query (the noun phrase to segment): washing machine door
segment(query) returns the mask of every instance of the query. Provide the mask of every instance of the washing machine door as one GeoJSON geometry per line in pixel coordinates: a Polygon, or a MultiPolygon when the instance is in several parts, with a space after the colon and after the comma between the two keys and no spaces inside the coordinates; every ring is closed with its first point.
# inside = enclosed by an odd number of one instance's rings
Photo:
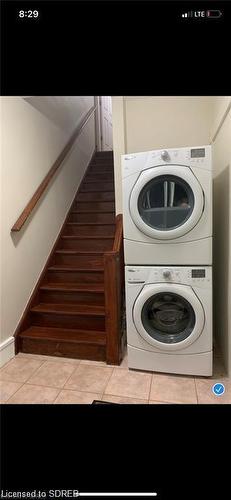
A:
{"type": "Polygon", "coordinates": [[[130,213],[133,221],[140,231],[146,235],[153,238],[163,240],[168,240],[178,238],[186,234],[197,224],[200,219],[204,209],[204,196],[202,187],[190,168],[176,165],[165,165],[148,169],[142,172],[138,178],[132,190],[130,197],[130,213]]]}
{"type": "Polygon", "coordinates": [[[138,333],[150,344],[164,351],[172,352],[187,347],[194,342],[201,334],[203,330],[205,320],[204,311],[201,303],[191,287],[186,285],[168,284],[157,284],[145,285],[135,302],[133,310],[133,320],[138,333]]]}

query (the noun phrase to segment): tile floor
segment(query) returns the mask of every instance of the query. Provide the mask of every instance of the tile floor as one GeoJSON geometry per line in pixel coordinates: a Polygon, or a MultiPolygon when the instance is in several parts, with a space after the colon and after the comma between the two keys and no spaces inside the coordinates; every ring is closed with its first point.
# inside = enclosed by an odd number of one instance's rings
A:
{"type": "Polygon", "coordinates": [[[20,353],[3,366],[0,371],[0,400],[2,404],[90,404],[94,399],[99,400],[127,404],[224,404],[231,403],[231,380],[225,375],[220,356],[214,358],[214,374],[212,378],[171,375],[131,370],[127,369],[127,355],[119,367],[109,366],[102,362],[97,362],[20,353]],[[211,388],[216,381],[223,382],[226,389],[224,395],[220,397],[213,395],[211,388]]]}

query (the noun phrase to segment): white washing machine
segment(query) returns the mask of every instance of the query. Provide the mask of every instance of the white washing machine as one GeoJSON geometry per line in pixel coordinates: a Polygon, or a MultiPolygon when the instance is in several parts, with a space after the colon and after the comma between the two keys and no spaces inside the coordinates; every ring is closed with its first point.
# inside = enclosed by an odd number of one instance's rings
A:
{"type": "Polygon", "coordinates": [[[125,266],[126,291],[127,337],[128,347],[128,368],[178,374],[212,376],[212,267],[208,266],[192,267],[181,267],[125,266]]]}
{"type": "Polygon", "coordinates": [[[162,150],[122,155],[123,211],[124,235],[125,264],[144,265],[212,265],[212,171],[211,146],[198,147],[162,150]]]}

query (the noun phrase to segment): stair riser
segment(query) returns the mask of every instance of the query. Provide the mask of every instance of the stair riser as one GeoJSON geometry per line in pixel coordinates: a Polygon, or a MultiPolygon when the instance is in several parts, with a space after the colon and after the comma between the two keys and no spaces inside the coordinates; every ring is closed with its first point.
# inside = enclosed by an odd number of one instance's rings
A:
{"type": "Polygon", "coordinates": [[[103,331],[105,330],[105,320],[104,316],[79,315],[73,315],[63,314],[35,312],[31,312],[32,316],[32,325],[38,326],[63,328],[80,329],[90,330],[103,331]]]}
{"type": "MultiPolygon", "coordinates": [[[[83,255],[61,254],[56,253],[52,265],[66,265],[74,267],[75,266],[80,266],[90,270],[91,268],[95,269],[96,268],[101,268],[103,264],[103,257],[102,255],[96,256],[83,255]]],[[[72,241],[73,240],[69,241],[65,242],[69,244],[74,244],[76,240],[72,241]]],[[[65,247],[66,250],[69,247],[65,247]]],[[[72,249],[74,248],[73,246],[72,249]]]]}
{"type": "Polygon", "coordinates": [[[104,251],[111,250],[113,245],[113,239],[111,238],[106,239],[102,239],[98,238],[100,239],[82,239],[78,240],[76,239],[70,240],[62,239],[59,243],[59,249],[71,249],[81,251],[93,251],[91,250],[98,251],[104,251]]]}
{"type": "MultiPolygon", "coordinates": [[[[78,222],[85,223],[83,222],[89,223],[93,222],[100,223],[115,223],[115,217],[114,213],[97,213],[91,212],[93,213],[71,213],[69,217],[68,222],[78,222]]],[[[68,226],[65,227],[68,228],[68,226]]]]}
{"type": "Polygon", "coordinates": [[[70,291],[66,292],[62,291],[56,291],[40,290],[39,295],[41,303],[58,303],[62,304],[67,303],[83,304],[96,305],[104,305],[104,293],[88,292],[83,291],[77,292],[70,291]]]}
{"type": "MultiPolygon", "coordinates": [[[[72,262],[74,262],[73,258],[74,256],[78,265],[78,266],[82,266],[87,269],[91,267],[92,268],[102,267],[103,265],[103,254],[91,255],[88,254],[84,255],[68,255],[56,253],[54,257],[53,264],[59,264],[60,262],[63,264],[64,262],[61,262],[64,256],[66,258],[64,259],[67,263],[68,266],[68,264],[72,265],[72,262]]],[[[71,240],[67,242],[71,243],[71,240]]],[[[67,250],[67,248],[64,249],[67,250]]],[[[62,240],[65,241],[67,240],[62,240]]],[[[63,246],[62,249],[63,251],[63,246]]]]}
{"type": "Polygon", "coordinates": [[[76,201],[73,205],[73,209],[80,212],[82,211],[89,210],[98,212],[97,211],[97,210],[104,211],[115,211],[115,203],[114,201],[110,201],[100,202],[101,201],[95,202],[83,202],[79,203],[76,201]]]}
{"type": "Polygon", "coordinates": [[[105,157],[105,158],[108,157],[112,157],[113,159],[113,150],[108,150],[104,151],[96,151],[95,156],[96,158],[105,157]]]}
{"type": "Polygon", "coordinates": [[[74,225],[70,226],[71,225],[66,225],[63,234],[63,236],[67,235],[86,236],[105,236],[114,237],[115,229],[115,225],[104,225],[100,226],[94,225],[78,226],[74,225]]]}
{"type": "Polygon", "coordinates": [[[107,172],[101,173],[94,173],[92,172],[87,175],[84,180],[85,184],[88,183],[97,182],[95,183],[102,182],[114,182],[114,178],[113,173],[105,173],[107,172]]]}
{"type": "Polygon", "coordinates": [[[113,203],[115,198],[114,191],[108,192],[102,192],[98,191],[100,192],[81,192],[77,195],[76,200],[76,202],[81,201],[86,203],[87,202],[107,201],[112,201],[113,203]]]}
{"type": "Polygon", "coordinates": [[[108,156],[106,157],[96,157],[91,161],[90,165],[101,164],[105,165],[103,164],[113,165],[113,157],[108,156]]]}
{"type": "Polygon", "coordinates": [[[106,357],[106,351],[104,346],[100,346],[87,344],[78,344],[71,342],[59,342],[51,340],[29,339],[25,339],[21,338],[20,341],[20,351],[26,353],[55,356],[60,357],[74,358],[81,359],[86,359],[100,361],[105,361],[106,357]]]}
{"type": "Polygon", "coordinates": [[[81,272],[77,272],[53,271],[49,271],[46,276],[46,282],[51,283],[103,283],[104,281],[104,272],[102,271],[93,272],[89,271],[81,272]]]}
{"type": "Polygon", "coordinates": [[[98,173],[114,175],[114,170],[113,166],[98,165],[94,165],[89,168],[88,173],[89,175],[98,174],[98,173]]]}
{"type": "Polygon", "coordinates": [[[102,192],[113,191],[114,189],[114,183],[112,182],[105,182],[101,181],[103,182],[89,182],[82,184],[80,191],[81,193],[86,192],[102,192]]]}

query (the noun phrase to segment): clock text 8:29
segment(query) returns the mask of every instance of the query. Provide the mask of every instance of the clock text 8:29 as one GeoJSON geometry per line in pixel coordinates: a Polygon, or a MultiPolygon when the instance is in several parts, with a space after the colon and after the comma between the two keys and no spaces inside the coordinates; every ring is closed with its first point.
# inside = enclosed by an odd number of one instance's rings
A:
{"type": "Polygon", "coordinates": [[[37,10],[32,10],[34,11],[30,10],[26,11],[24,10],[20,10],[18,13],[19,18],[33,18],[35,19],[39,17],[39,11],[37,10]]]}

